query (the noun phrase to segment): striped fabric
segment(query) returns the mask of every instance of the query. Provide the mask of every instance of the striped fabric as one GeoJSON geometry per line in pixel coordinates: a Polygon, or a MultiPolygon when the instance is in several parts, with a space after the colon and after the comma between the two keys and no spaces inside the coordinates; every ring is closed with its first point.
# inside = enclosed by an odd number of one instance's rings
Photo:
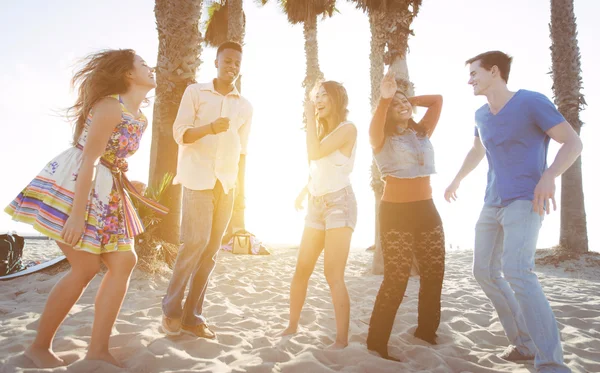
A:
{"type": "MultiPolygon", "coordinates": [[[[134,245],[134,237],[143,231],[143,225],[132,204],[130,195],[139,196],[125,175],[122,168],[115,168],[115,164],[126,164],[125,159],[136,152],[148,122],[143,114],[138,118],[127,111],[119,96],[112,96],[121,102],[122,119],[113,132],[106,147],[105,152],[95,170],[95,176],[87,203],[85,218],[85,230],[81,239],[73,248],[96,254],[118,251],[132,250],[134,245]]],[[[60,235],[72,209],[75,186],[90,125],[94,116],[90,113],[77,146],[66,150],[50,161],[32,182],[4,209],[14,220],[29,224],[39,232],[59,242],[64,242],[60,235]]],[[[166,209],[155,202],[143,199],[142,202],[162,213],[166,213],[166,209]]]]}

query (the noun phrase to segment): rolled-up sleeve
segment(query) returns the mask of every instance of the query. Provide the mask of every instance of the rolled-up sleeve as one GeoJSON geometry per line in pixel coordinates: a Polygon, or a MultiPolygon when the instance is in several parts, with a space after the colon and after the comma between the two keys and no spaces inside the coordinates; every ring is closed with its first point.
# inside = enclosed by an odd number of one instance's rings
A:
{"type": "Polygon", "coordinates": [[[240,153],[244,155],[247,154],[247,150],[250,131],[252,119],[253,111],[252,105],[248,104],[247,112],[244,119],[244,124],[239,128],[238,132],[240,137],[241,149],[240,153]]]}
{"type": "Polygon", "coordinates": [[[192,86],[188,86],[183,95],[176,118],[173,125],[173,135],[177,144],[184,145],[183,136],[187,130],[195,127],[194,123],[196,116],[196,91],[192,86]]]}

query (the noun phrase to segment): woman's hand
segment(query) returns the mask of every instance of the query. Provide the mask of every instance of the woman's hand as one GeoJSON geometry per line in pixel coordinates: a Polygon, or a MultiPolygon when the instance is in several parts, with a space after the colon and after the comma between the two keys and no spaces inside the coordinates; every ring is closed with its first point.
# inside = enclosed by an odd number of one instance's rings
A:
{"type": "Polygon", "coordinates": [[[397,90],[397,84],[395,78],[395,73],[389,69],[386,74],[383,78],[380,87],[380,94],[381,98],[386,99],[392,98],[395,94],[397,90]]]}
{"type": "Polygon", "coordinates": [[[303,204],[307,194],[307,189],[305,188],[303,188],[299,195],[297,197],[295,203],[295,209],[298,211],[303,210],[303,204]]]}
{"type": "Polygon", "coordinates": [[[83,235],[85,226],[85,219],[83,214],[72,213],[67,220],[65,224],[61,233],[62,239],[70,246],[75,246],[81,239],[83,235]]]}
{"type": "Polygon", "coordinates": [[[307,120],[309,120],[309,124],[311,118],[314,119],[316,114],[315,105],[314,103],[311,99],[307,99],[304,104],[304,113],[307,120]]]}

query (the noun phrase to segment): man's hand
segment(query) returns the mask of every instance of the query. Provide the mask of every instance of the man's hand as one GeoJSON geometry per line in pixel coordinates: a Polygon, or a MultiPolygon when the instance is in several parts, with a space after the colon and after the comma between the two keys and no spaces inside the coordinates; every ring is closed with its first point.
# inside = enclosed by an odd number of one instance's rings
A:
{"type": "Polygon", "coordinates": [[[546,174],[543,174],[534,191],[533,208],[534,212],[538,213],[541,217],[544,215],[544,210],[548,215],[550,212],[550,206],[549,202],[552,201],[553,210],[556,211],[555,191],[556,191],[555,182],[554,178],[546,174]]]}
{"type": "Polygon", "coordinates": [[[460,181],[454,180],[446,189],[444,195],[445,200],[448,202],[456,201],[458,197],[456,192],[460,185],[460,181]]]}
{"type": "Polygon", "coordinates": [[[230,122],[229,118],[224,117],[220,117],[210,124],[211,130],[214,134],[218,134],[229,130],[230,126],[230,122]]]}

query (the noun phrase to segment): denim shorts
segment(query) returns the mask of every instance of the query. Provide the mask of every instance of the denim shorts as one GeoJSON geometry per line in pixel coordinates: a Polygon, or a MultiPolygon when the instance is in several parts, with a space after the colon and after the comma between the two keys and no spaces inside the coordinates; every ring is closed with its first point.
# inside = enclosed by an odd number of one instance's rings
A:
{"type": "Polygon", "coordinates": [[[315,196],[309,195],[308,202],[308,209],[305,221],[306,226],[314,229],[323,230],[348,227],[354,230],[357,219],[357,204],[355,196],[351,186],[348,186],[338,191],[326,194],[322,196],[315,196]]]}

